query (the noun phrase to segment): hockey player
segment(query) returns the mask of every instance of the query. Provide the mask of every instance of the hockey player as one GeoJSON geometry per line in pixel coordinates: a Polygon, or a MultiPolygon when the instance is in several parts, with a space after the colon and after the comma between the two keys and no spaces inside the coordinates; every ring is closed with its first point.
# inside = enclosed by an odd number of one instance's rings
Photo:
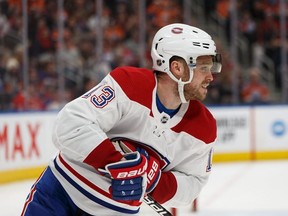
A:
{"type": "Polygon", "coordinates": [[[212,148],[216,138],[216,122],[212,115],[201,102],[206,96],[208,87],[213,78],[212,73],[219,73],[221,69],[221,56],[216,51],[215,43],[207,33],[200,29],[184,24],[174,23],[161,28],[155,35],[152,43],[151,54],[153,62],[153,70],[125,66],[117,68],[110,73],[96,86],[82,96],[68,103],[58,114],[53,131],[53,143],[59,150],[56,157],[52,159],[49,165],[32,187],[23,209],[22,215],[60,216],[87,215],[125,215],[138,213],[145,194],[149,193],[155,200],[168,206],[175,207],[191,204],[207,182],[211,168],[212,148]]]}

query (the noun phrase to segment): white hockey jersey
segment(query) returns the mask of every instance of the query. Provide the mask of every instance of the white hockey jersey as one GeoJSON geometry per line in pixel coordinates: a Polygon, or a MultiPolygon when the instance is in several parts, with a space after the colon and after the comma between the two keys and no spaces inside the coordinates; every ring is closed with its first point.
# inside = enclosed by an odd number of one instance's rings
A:
{"type": "Polygon", "coordinates": [[[136,202],[123,202],[113,200],[109,192],[110,180],[97,172],[97,168],[102,168],[108,163],[118,161],[122,156],[121,151],[110,140],[123,138],[135,141],[149,152],[157,156],[161,163],[163,173],[157,186],[151,195],[160,202],[172,207],[190,204],[199,194],[202,188],[207,182],[211,166],[212,148],[216,138],[216,121],[208,110],[198,101],[191,101],[186,104],[182,104],[177,114],[171,118],[165,113],[159,113],[156,104],[156,93],[157,85],[156,78],[153,72],[149,70],[131,67],[119,67],[106,76],[101,83],[82,96],[68,103],[58,114],[53,132],[53,142],[59,150],[58,154],[49,164],[54,174],[75,203],[80,208],[92,215],[120,215],[135,214],[139,211],[140,203],[136,202]]]}

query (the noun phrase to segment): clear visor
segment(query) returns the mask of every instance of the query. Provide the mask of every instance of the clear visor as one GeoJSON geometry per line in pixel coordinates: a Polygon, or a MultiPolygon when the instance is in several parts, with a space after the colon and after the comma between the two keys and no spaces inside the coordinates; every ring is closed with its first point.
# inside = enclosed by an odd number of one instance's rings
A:
{"type": "Polygon", "coordinates": [[[217,54],[214,56],[212,56],[213,65],[212,65],[211,69],[211,73],[220,73],[222,68],[222,59],[221,54],[217,54]]]}

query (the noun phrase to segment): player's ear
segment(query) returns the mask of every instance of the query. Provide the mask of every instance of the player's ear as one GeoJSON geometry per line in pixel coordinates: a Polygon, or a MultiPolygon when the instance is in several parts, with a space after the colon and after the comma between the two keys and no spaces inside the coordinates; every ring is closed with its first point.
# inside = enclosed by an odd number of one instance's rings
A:
{"type": "Polygon", "coordinates": [[[170,67],[170,71],[178,78],[179,78],[183,76],[185,69],[184,71],[184,66],[181,61],[177,60],[173,60],[172,62],[171,60],[170,67]]]}

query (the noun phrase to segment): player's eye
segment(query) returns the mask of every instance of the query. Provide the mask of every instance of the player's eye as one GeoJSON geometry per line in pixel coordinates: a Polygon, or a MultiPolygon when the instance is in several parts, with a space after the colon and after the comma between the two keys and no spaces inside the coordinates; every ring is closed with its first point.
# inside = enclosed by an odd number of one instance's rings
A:
{"type": "Polygon", "coordinates": [[[198,68],[200,72],[210,72],[211,71],[211,67],[203,66],[205,67],[200,67],[198,68]]]}

